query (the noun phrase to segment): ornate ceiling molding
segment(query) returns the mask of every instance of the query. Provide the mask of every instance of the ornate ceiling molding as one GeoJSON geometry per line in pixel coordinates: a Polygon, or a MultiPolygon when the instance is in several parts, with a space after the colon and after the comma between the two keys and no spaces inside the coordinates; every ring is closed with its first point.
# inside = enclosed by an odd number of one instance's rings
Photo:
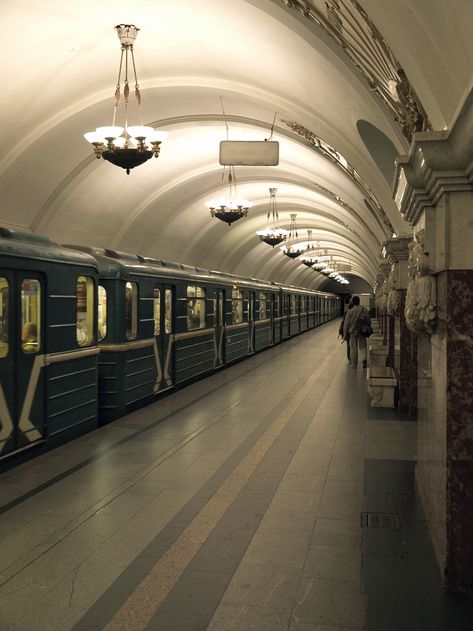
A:
{"type": "Polygon", "coordinates": [[[285,124],[296,133],[301,136],[309,143],[310,147],[320,155],[331,162],[353,181],[362,193],[365,198],[365,204],[381,227],[386,236],[390,237],[395,231],[388,217],[372,191],[367,185],[352,165],[349,164],[343,156],[327,143],[320,138],[314,133],[296,122],[291,121],[281,120],[281,122],[285,124]]]}
{"type": "Polygon", "coordinates": [[[388,108],[393,118],[399,125],[405,138],[410,142],[415,132],[430,130],[431,126],[420,101],[409,82],[405,72],[375,25],[364,10],[356,0],[280,0],[289,8],[295,9],[330,35],[343,49],[354,65],[366,79],[369,89],[376,93],[388,108]]]}

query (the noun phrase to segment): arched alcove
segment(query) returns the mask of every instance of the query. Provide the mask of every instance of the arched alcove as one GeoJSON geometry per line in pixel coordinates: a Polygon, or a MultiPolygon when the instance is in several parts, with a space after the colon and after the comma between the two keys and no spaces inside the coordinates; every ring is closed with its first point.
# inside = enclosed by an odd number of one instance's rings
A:
{"type": "Polygon", "coordinates": [[[365,120],[361,119],[357,121],[357,130],[363,142],[370,154],[376,164],[390,187],[392,185],[394,174],[394,162],[398,154],[396,148],[389,138],[381,131],[377,127],[365,120]]]}

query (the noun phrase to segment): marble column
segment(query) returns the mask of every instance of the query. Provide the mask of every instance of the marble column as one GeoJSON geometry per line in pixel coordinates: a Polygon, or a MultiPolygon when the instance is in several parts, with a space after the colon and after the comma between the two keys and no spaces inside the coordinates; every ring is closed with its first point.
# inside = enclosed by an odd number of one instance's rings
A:
{"type": "Polygon", "coordinates": [[[430,292],[430,315],[436,307],[436,324],[428,323],[418,337],[418,459],[416,478],[444,582],[447,591],[473,597],[473,246],[473,90],[449,131],[416,133],[409,152],[397,160],[394,195],[400,211],[411,225],[430,269],[429,283],[436,284],[436,292],[430,292]]]}

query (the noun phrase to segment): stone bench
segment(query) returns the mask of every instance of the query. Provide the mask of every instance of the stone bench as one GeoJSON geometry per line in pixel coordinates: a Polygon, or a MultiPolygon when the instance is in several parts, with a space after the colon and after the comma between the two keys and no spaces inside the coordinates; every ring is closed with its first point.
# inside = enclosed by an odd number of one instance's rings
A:
{"type": "Polygon", "coordinates": [[[394,371],[391,367],[379,366],[369,366],[367,373],[368,393],[371,398],[371,407],[376,407],[395,408],[394,400],[397,381],[394,371]]]}
{"type": "Polygon", "coordinates": [[[372,341],[372,337],[369,338],[367,351],[368,355],[368,363],[370,367],[384,367],[386,363],[387,351],[386,347],[377,340],[372,341]]]}

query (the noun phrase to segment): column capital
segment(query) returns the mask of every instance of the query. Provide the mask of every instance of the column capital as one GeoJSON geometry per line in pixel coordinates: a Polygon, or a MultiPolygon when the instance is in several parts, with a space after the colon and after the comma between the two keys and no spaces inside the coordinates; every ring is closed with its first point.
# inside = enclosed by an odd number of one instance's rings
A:
{"type": "Polygon", "coordinates": [[[383,254],[390,264],[393,264],[402,260],[407,260],[409,255],[409,250],[408,246],[412,239],[412,235],[401,235],[398,237],[389,239],[384,242],[382,248],[383,254]]]}
{"type": "Polygon", "coordinates": [[[393,196],[398,207],[405,220],[412,225],[416,224],[425,208],[435,206],[444,193],[455,192],[473,191],[473,90],[471,90],[455,122],[450,130],[415,133],[408,155],[399,156],[396,161],[393,196]]]}

